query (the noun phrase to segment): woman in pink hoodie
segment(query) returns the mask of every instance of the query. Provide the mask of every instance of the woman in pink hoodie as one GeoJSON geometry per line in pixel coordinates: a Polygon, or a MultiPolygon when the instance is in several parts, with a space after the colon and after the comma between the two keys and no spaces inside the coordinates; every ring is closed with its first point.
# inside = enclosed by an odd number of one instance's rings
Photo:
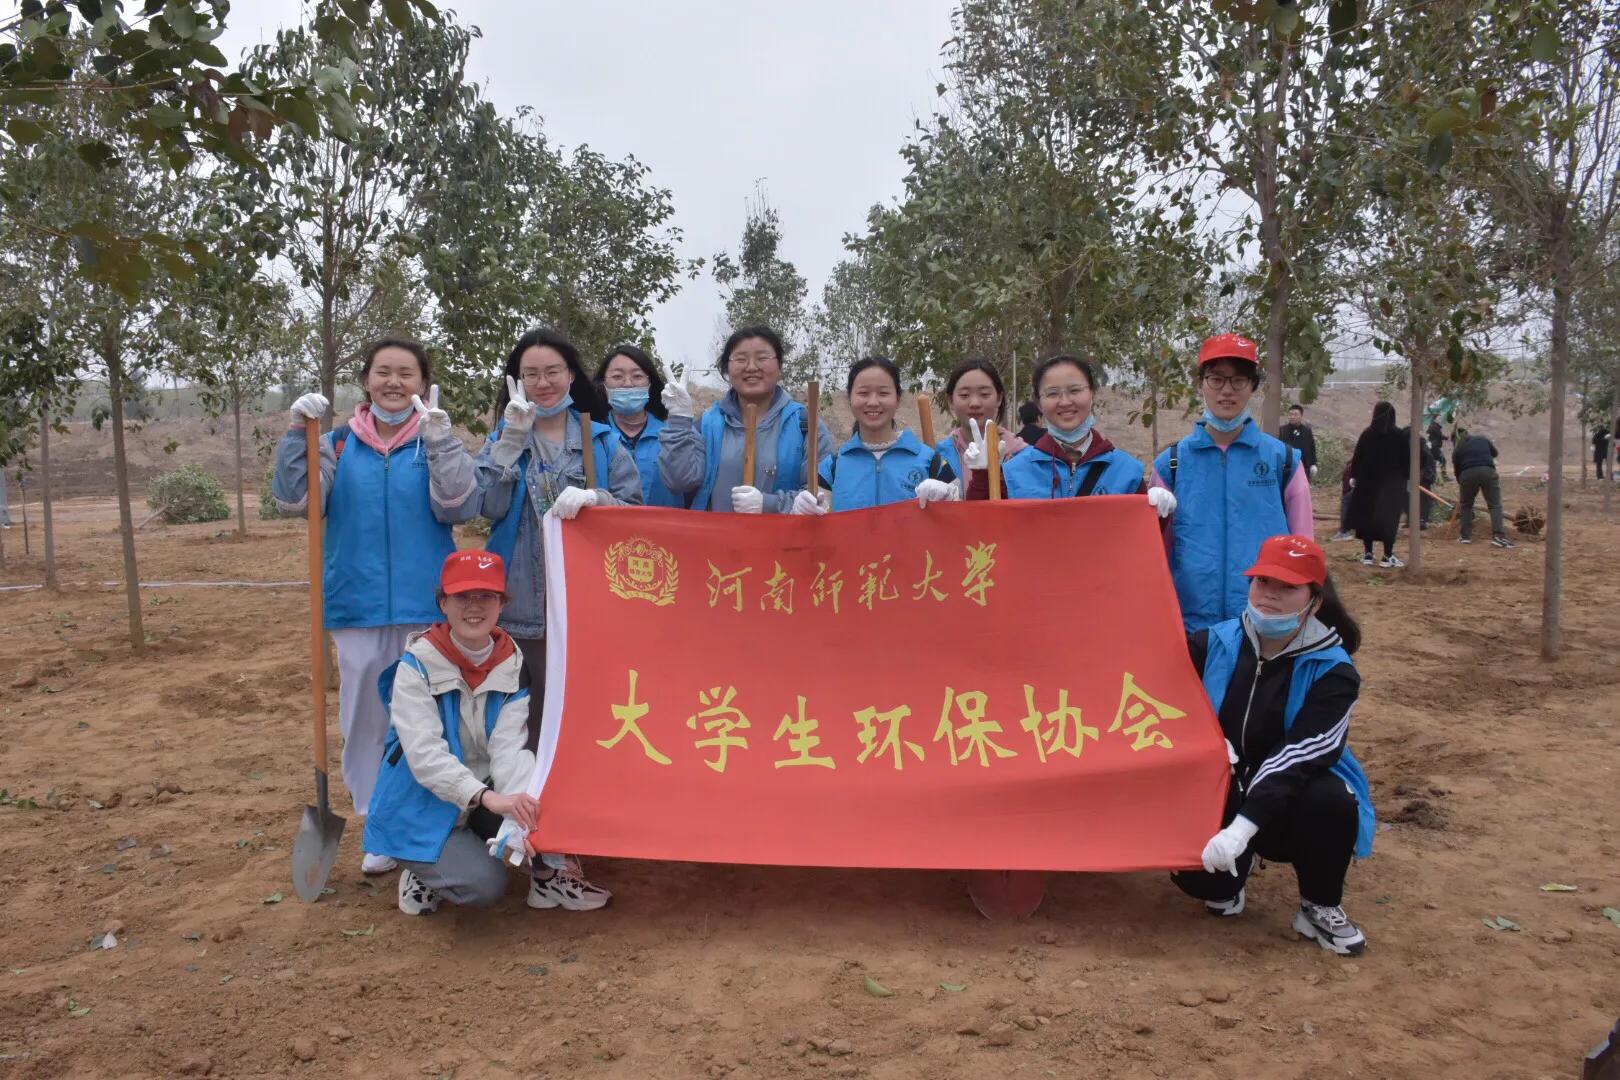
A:
{"type": "MultiPolygon", "coordinates": [[[[364,399],[348,422],[320,437],[319,490],[326,521],[324,548],[324,620],[337,649],[340,678],[340,722],[344,740],[342,772],[359,817],[365,817],[377,777],[389,724],[378,690],[378,676],[403,653],[408,635],[443,619],[433,589],[444,559],[456,549],[451,525],[476,517],[479,507],[474,461],[453,433],[449,416],[438,405],[438,386],[430,386],[431,364],[422,344],[391,337],[373,343],[365,350],[360,379],[364,399]]],[[[319,393],[304,394],[292,406],[291,426],[279,445],[271,492],[284,513],[305,513],[309,487],[305,425],[326,414],[330,403],[319,393]]],[[[368,854],[361,865],[365,873],[385,873],[395,867],[393,859],[368,854]]]]}

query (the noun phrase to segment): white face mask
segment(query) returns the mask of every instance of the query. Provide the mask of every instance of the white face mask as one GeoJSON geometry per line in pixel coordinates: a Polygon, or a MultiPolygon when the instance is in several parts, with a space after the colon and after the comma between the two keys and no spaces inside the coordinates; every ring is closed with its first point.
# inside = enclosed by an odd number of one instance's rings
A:
{"type": "Polygon", "coordinates": [[[1268,615],[1262,612],[1250,601],[1246,606],[1245,617],[1251,626],[1260,637],[1274,639],[1287,638],[1297,632],[1310,608],[1310,601],[1302,609],[1294,613],[1279,615],[1268,615]]]}

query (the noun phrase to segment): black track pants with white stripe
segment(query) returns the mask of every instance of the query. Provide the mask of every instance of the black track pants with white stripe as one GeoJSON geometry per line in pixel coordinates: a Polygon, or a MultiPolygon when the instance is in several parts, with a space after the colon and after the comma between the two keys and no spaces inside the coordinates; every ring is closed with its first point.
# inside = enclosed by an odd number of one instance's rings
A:
{"type": "MultiPolygon", "coordinates": [[[[1223,872],[1185,871],[1171,874],[1176,884],[1188,894],[1206,901],[1232,900],[1243,887],[1256,855],[1270,861],[1293,864],[1301,898],[1322,906],[1337,906],[1342,902],[1343,885],[1354,850],[1359,823],[1357,800],[1340,778],[1330,773],[1323,773],[1306,784],[1292,804],[1261,828],[1245,853],[1237,861],[1238,876],[1223,872]]],[[[1233,785],[1222,822],[1230,822],[1240,810],[1243,796],[1233,785]]]]}

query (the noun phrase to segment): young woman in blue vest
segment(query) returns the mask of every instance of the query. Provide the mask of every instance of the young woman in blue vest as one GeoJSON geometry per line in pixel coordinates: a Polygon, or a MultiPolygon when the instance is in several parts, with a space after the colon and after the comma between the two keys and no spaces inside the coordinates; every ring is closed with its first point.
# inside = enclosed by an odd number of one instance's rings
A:
{"type": "Polygon", "coordinates": [[[403,653],[378,681],[391,719],[384,759],[365,822],[365,847],[402,862],[397,907],[410,916],[432,913],[444,899],[459,905],[490,907],[505,893],[506,873],[487,848],[479,830],[493,836],[503,815],[532,830],[538,813],[535,800],[524,792],[535,763],[525,744],[529,692],[520,688],[521,660],[511,640],[496,624],[504,598],[504,570],[499,557],[485,551],[455,551],[445,560],[436,597],[448,620],[411,637],[403,653]]]}
{"type": "Polygon", "coordinates": [[[1015,434],[1005,430],[1007,399],[1005,387],[994,365],[983,359],[970,359],[957,364],[945,383],[945,395],[957,426],[936,445],[956,477],[960,489],[965,493],[985,466],[967,463],[962,456],[971,442],[974,423],[982,431],[990,420],[997,420],[1003,465],[1028,445],[1015,434]]]}
{"type": "MultiPolygon", "coordinates": [[[[349,421],[320,437],[319,489],[326,518],[323,579],[325,624],[336,647],[340,680],[339,719],[344,740],[341,768],[358,816],[365,817],[378,772],[389,721],[376,689],[379,673],[399,658],[409,635],[443,618],[434,599],[433,583],[446,556],[457,548],[450,526],[476,517],[479,506],[473,460],[452,431],[450,417],[438,405],[438,387],[430,387],[431,365],[424,347],[413,341],[390,338],[371,343],[364,352],[360,381],[364,398],[349,421]]],[[[271,491],[283,513],[305,514],[309,487],[305,422],[325,416],[330,404],[322,394],[303,394],[292,406],[292,425],[278,446],[271,491]]],[[[392,859],[368,853],[361,864],[365,874],[383,873],[395,868],[392,859]]]]}
{"type": "Polygon", "coordinates": [[[793,513],[815,514],[872,507],[916,498],[922,507],[933,501],[951,501],[961,497],[953,475],[938,450],[923,443],[912,431],[900,429],[895,420],[901,398],[900,375],[894,362],[884,357],[866,357],[852,365],[847,382],[848,401],[856,424],[856,434],[821,462],[820,478],[824,488],[820,502],[805,491],[796,496],[793,513]]]}
{"type": "Polygon", "coordinates": [[[1256,343],[1234,333],[1208,338],[1201,347],[1195,378],[1206,408],[1193,432],[1157,456],[1149,488],[1167,488],[1176,496],[1177,508],[1168,531],[1169,562],[1187,632],[1239,617],[1246,607],[1248,592],[1243,575],[1267,537],[1290,533],[1308,538],[1314,534],[1309,476],[1296,452],[1276,438],[1261,431],[1249,414],[1249,401],[1261,382],[1256,343]]]}
{"type": "MultiPolygon", "coordinates": [[[[1054,499],[1093,495],[1136,495],[1146,491],[1143,466],[1138,460],[1115,447],[1095,425],[1094,404],[1099,381],[1097,368],[1090,360],[1061,354],[1042,361],[1033,372],[1033,386],[1046,428],[1036,443],[1003,465],[1003,487],[1008,499],[1054,499]]],[[[1162,519],[1174,511],[1175,499],[1168,490],[1156,489],[1146,494],[1162,519]]],[[[988,499],[988,473],[976,468],[967,498],[988,499]]],[[[983,437],[976,437],[966,456],[971,463],[984,461],[983,437]]]]}
{"type": "MultiPolygon", "coordinates": [[[[754,513],[791,513],[796,496],[807,487],[808,414],[804,406],[792,400],[781,388],[783,347],[779,335],[766,325],[740,327],[730,335],[718,357],[718,367],[731,389],[696,422],[691,395],[677,383],[667,384],[662,396],[670,417],[662,433],[661,476],[670,490],[684,495],[692,493],[691,510],[754,513]],[[749,403],[761,410],[757,428],[755,485],[743,484],[745,432],[742,408],[749,403]]],[[[833,445],[825,424],[819,426],[819,446],[833,445]]]]}
{"type": "Polygon", "coordinates": [[[1227,740],[1234,771],[1221,829],[1208,842],[1202,854],[1203,871],[1176,872],[1172,878],[1185,892],[1204,901],[1211,914],[1229,917],[1241,914],[1246,906],[1245,882],[1255,857],[1293,864],[1301,901],[1293,925],[1299,934],[1342,956],[1364,951],[1366,935],[1343,911],[1343,884],[1352,858],[1371,855],[1376,824],[1367,777],[1346,743],[1351,714],[1359,692],[1359,678],[1351,656],[1359,645],[1360,631],[1334,591],[1323,551],[1313,540],[1287,535],[1267,539],[1245,576],[1250,592],[1243,615],[1191,634],[1188,645],[1227,740]]]}
{"type": "MultiPolygon", "coordinates": [[[[525,333],[511,351],[504,369],[505,385],[495,408],[500,420],[476,460],[482,513],[493,525],[486,549],[501,556],[507,569],[509,601],[500,615],[500,625],[511,635],[522,655],[530,693],[529,743],[531,750],[539,738],[544,695],[546,594],[542,520],[548,511],[567,521],[589,506],[640,505],[643,486],[633,458],[609,425],[592,419],[606,412],[581,364],[578,350],[566,337],[543,327],[525,333]],[[584,453],[593,453],[598,487],[586,488],[584,453]]],[[[570,863],[569,880],[558,883],[567,890],[606,902],[606,892],[574,876],[576,868],[570,863]]]]}
{"type": "Polygon", "coordinates": [[[661,447],[660,435],[668,415],[662,400],[665,382],[647,353],[634,345],[622,344],[611,349],[598,367],[593,379],[610,407],[608,422],[617,434],[621,443],[632,455],[641,478],[644,505],[679,508],[685,505],[684,499],[669,490],[662,480],[658,466],[661,447]]]}

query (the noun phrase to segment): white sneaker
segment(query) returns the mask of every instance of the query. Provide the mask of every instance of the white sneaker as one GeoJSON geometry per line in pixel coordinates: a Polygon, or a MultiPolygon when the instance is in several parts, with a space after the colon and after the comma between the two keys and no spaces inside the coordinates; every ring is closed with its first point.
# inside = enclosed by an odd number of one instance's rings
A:
{"type": "Polygon", "coordinates": [[[397,869],[398,863],[392,858],[381,854],[365,853],[361,865],[361,872],[366,875],[381,875],[397,869]]]}
{"type": "Polygon", "coordinates": [[[597,910],[607,905],[611,899],[611,892],[587,881],[576,860],[569,858],[566,866],[561,869],[544,868],[531,878],[531,885],[526,902],[529,907],[537,909],[562,908],[575,911],[597,910]]]}
{"type": "Polygon", "coordinates": [[[1326,907],[1316,905],[1302,899],[1292,927],[1303,937],[1317,941],[1322,948],[1340,955],[1358,955],[1366,949],[1366,937],[1359,927],[1349,919],[1342,906],[1326,907]]]}
{"type": "Polygon", "coordinates": [[[1393,554],[1384,557],[1379,563],[1379,566],[1385,568],[1402,568],[1406,565],[1399,557],[1393,554]]]}
{"type": "Polygon", "coordinates": [[[436,912],[441,902],[438,893],[424,884],[420,878],[412,871],[407,869],[400,873],[398,888],[398,909],[406,915],[422,915],[436,912]]]}

